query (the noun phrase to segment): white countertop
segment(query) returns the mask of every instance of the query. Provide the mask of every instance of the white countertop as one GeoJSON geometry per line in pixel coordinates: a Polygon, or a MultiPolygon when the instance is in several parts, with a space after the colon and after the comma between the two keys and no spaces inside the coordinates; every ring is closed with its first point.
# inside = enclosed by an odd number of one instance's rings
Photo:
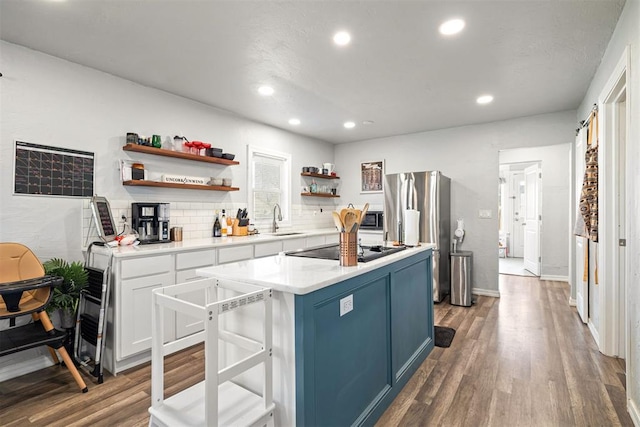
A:
{"type": "Polygon", "coordinates": [[[289,256],[283,254],[267,257],[197,269],[195,273],[201,276],[229,279],[261,286],[270,287],[277,291],[286,292],[301,295],[307,294],[342,281],[368,272],[423,251],[434,248],[434,244],[423,244],[418,247],[410,248],[352,267],[346,267],[340,266],[339,261],[289,256]]]}
{"type": "Polygon", "coordinates": [[[157,255],[165,253],[178,252],[185,250],[191,250],[215,248],[247,245],[278,240],[284,240],[309,237],[318,235],[339,234],[335,228],[319,229],[300,232],[291,231],[296,234],[281,235],[267,233],[248,236],[234,236],[228,237],[193,239],[177,242],[159,243],[131,246],[117,246],[112,248],[114,258],[127,257],[157,255]]]}

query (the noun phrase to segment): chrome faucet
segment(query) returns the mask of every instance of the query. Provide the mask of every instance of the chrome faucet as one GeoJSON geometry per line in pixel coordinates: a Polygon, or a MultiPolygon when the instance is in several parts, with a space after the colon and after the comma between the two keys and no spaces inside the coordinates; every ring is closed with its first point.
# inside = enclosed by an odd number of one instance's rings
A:
{"type": "Polygon", "coordinates": [[[276,233],[279,227],[278,226],[276,220],[276,207],[278,211],[277,221],[282,221],[282,217],[280,205],[276,203],[274,207],[273,215],[272,232],[276,233]]]}

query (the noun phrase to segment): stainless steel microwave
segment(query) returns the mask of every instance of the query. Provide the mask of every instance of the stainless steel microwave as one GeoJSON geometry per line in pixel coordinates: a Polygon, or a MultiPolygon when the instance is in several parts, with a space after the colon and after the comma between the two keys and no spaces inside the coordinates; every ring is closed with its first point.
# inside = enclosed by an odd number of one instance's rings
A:
{"type": "Polygon", "coordinates": [[[373,230],[383,230],[383,211],[368,211],[365,215],[361,222],[360,229],[373,230]]]}

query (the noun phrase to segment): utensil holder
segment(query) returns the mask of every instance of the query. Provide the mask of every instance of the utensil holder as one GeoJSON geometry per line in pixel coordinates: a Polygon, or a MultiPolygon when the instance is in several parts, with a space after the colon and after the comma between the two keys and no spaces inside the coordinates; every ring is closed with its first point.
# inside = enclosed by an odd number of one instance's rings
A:
{"type": "Polygon", "coordinates": [[[183,231],[182,227],[172,227],[170,230],[170,240],[173,241],[182,241],[183,237],[183,231]]]}
{"type": "Polygon", "coordinates": [[[341,232],[340,235],[340,266],[357,266],[357,233],[341,232]]]}

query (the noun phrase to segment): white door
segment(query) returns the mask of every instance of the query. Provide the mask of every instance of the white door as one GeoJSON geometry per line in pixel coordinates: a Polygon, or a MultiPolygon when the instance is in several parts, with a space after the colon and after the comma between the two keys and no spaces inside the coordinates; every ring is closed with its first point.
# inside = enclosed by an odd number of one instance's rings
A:
{"type": "Polygon", "coordinates": [[[617,104],[618,134],[617,167],[618,179],[617,183],[618,223],[618,235],[616,236],[618,240],[618,280],[620,289],[618,295],[618,326],[619,330],[618,341],[618,350],[617,355],[621,358],[626,358],[626,345],[627,341],[626,306],[627,285],[626,278],[626,231],[625,227],[626,221],[626,141],[626,91],[623,100],[617,104]]]}
{"type": "Polygon", "coordinates": [[[524,231],[525,217],[525,189],[524,176],[522,171],[521,171],[511,173],[510,181],[511,195],[513,202],[512,213],[513,211],[512,238],[512,246],[510,249],[510,256],[517,258],[524,258],[524,231]]]}
{"type": "Polygon", "coordinates": [[[525,168],[525,207],[524,218],[525,222],[524,229],[524,268],[538,277],[540,274],[540,247],[539,243],[540,227],[540,201],[541,179],[540,168],[538,164],[525,168]]]}
{"type": "MultiPolygon", "coordinates": [[[[574,236],[575,242],[575,273],[574,282],[576,289],[576,304],[577,310],[583,323],[588,323],[588,281],[583,280],[584,270],[584,252],[588,246],[588,242],[586,238],[579,236],[574,236]]],[[[579,204],[584,177],[585,163],[586,139],[586,128],[581,129],[576,137],[575,150],[575,189],[576,195],[575,202],[576,204],[574,208],[577,217],[580,215],[579,204]]]]}

